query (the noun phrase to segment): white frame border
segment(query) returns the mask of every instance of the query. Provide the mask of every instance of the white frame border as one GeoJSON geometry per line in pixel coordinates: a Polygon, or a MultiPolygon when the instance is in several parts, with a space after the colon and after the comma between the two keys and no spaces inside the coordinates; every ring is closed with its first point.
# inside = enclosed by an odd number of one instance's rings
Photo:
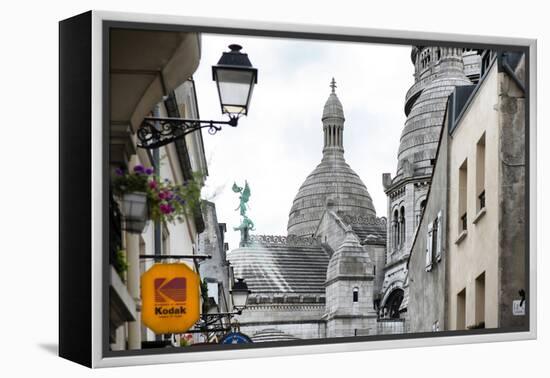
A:
{"type": "Polygon", "coordinates": [[[537,88],[537,41],[533,39],[497,37],[457,34],[433,33],[410,31],[328,26],[309,24],[272,23],[210,18],[98,11],[92,11],[92,195],[92,255],[91,259],[92,271],[92,367],[111,367],[137,365],[278,356],[419,347],[536,339],[537,335],[537,286],[536,266],[537,244],[537,148],[536,142],[537,128],[536,98],[537,88]],[[102,164],[103,82],[102,41],[103,21],[113,21],[218,27],[241,29],[312,33],[403,39],[414,39],[492,44],[503,44],[529,47],[529,127],[529,170],[530,188],[529,197],[530,203],[529,218],[530,226],[529,245],[530,249],[529,284],[529,299],[530,331],[524,332],[454,336],[372,341],[335,344],[308,345],[184,353],[153,354],[136,356],[104,357],[102,353],[102,258],[103,254],[102,215],[102,193],[103,179],[102,164]]]}

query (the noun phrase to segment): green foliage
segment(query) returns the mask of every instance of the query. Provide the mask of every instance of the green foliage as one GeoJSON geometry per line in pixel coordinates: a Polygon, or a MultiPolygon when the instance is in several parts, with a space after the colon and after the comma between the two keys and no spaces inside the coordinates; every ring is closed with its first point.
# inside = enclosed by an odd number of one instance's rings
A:
{"type": "Polygon", "coordinates": [[[128,269],[128,265],[126,257],[125,252],[124,250],[118,250],[116,253],[114,263],[114,267],[116,271],[122,280],[124,281],[124,274],[128,269]]]}
{"type": "Polygon", "coordinates": [[[149,177],[148,175],[134,172],[135,173],[129,173],[118,175],[112,180],[112,190],[115,195],[120,196],[126,193],[137,192],[141,192],[146,193],[148,190],[148,183],[149,177]]]}
{"type": "Polygon", "coordinates": [[[200,198],[203,174],[195,173],[192,180],[187,180],[181,185],[176,184],[167,179],[161,181],[155,176],[152,168],[145,168],[137,164],[133,172],[126,173],[121,170],[117,170],[117,175],[112,181],[113,193],[118,196],[122,196],[126,193],[135,192],[141,192],[146,193],[148,202],[150,219],[159,222],[168,222],[173,223],[176,221],[182,222],[185,216],[196,216],[200,210],[201,200],[200,198]]]}

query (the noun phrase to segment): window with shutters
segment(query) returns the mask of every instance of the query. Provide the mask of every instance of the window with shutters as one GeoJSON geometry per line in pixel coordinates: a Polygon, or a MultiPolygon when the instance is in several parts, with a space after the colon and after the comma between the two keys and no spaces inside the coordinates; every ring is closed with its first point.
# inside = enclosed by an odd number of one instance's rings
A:
{"type": "Polygon", "coordinates": [[[442,211],[439,211],[436,219],[434,228],[435,230],[435,235],[436,243],[435,241],[436,260],[437,262],[441,261],[443,249],[442,239],[443,237],[443,226],[442,211]]]}
{"type": "Polygon", "coordinates": [[[433,240],[433,223],[429,223],[428,226],[428,230],[426,244],[426,271],[428,272],[432,270],[432,262],[433,240]]]}

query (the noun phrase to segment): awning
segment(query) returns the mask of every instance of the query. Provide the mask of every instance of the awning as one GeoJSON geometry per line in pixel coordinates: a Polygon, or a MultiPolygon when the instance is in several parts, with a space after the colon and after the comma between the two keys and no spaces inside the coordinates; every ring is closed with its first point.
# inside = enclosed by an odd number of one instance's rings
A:
{"type": "Polygon", "coordinates": [[[200,60],[200,33],[191,33],[116,29],[111,31],[110,42],[111,124],[129,124],[135,132],[144,118],[162,98],[166,94],[176,88],[193,75],[197,68],[200,60]]]}

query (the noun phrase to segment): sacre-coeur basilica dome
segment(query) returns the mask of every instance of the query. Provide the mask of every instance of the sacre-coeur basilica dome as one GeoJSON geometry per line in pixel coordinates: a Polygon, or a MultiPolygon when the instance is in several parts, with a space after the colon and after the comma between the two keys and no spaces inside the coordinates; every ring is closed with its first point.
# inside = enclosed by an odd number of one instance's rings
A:
{"type": "Polygon", "coordinates": [[[343,136],[345,118],[342,105],[335,92],[335,85],[334,78],[331,84],[332,90],[325,104],[322,117],[324,137],[323,157],[319,165],[309,174],[296,195],[289,216],[287,231],[288,235],[303,236],[310,236],[314,234],[327,205],[327,201],[331,201],[336,211],[352,216],[375,217],[376,213],[372,200],[365,185],[360,178],[346,162],[344,157],[343,136]]]}

